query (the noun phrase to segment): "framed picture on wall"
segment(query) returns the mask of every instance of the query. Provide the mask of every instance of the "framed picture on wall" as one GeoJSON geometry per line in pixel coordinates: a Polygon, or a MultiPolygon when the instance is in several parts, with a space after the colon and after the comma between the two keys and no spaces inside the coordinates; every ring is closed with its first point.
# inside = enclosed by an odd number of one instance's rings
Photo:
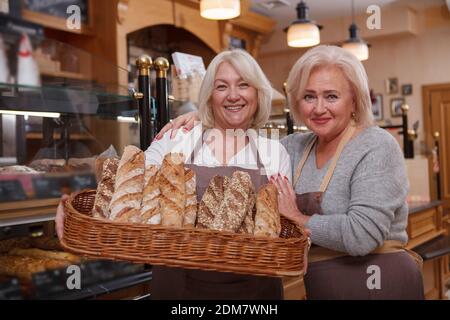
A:
{"type": "Polygon", "coordinates": [[[386,84],[385,82],[386,88],[386,93],[389,94],[397,94],[399,90],[398,83],[398,79],[396,78],[390,78],[386,79],[386,84]]]}
{"type": "Polygon", "coordinates": [[[373,116],[376,121],[380,121],[383,120],[383,98],[382,94],[375,94],[374,96],[374,100],[372,103],[372,110],[373,116]]]}
{"type": "Polygon", "coordinates": [[[390,106],[391,112],[391,116],[394,117],[398,117],[402,116],[402,111],[401,106],[405,103],[405,99],[403,98],[394,98],[392,99],[391,100],[390,106]]]}
{"type": "Polygon", "coordinates": [[[402,95],[411,95],[412,93],[412,84],[405,84],[401,86],[402,95]]]}

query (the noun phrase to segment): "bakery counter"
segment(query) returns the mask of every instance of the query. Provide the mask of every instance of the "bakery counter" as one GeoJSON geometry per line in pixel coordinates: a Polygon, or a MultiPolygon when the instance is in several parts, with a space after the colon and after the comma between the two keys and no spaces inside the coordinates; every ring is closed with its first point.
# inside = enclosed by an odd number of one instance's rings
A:
{"type": "Polygon", "coordinates": [[[408,232],[409,240],[407,248],[412,249],[429,241],[442,235],[446,232],[442,225],[442,201],[432,201],[430,202],[412,202],[408,203],[409,211],[407,231],[408,232]]]}
{"type": "Polygon", "coordinates": [[[445,294],[447,290],[446,285],[450,278],[449,269],[449,263],[450,241],[448,238],[442,215],[442,201],[432,201],[430,202],[415,202],[409,203],[409,211],[407,231],[409,238],[407,248],[411,249],[418,253],[424,260],[423,267],[423,271],[424,291],[426,299],[445,299],[445,294]]]}
{"type": "Polygon", "coordinates": [[[152,271],[144,265],[120,261],[99,260],[97,261],[87,261],[80,264],[75,264],[61,268],[48,270],[33,274],[28,278],[24,278],[22,273],[18,272],[18,277],[10,277],[0,276],[0,299],[64,300],[97,299],[148,299],[150,295],[150,285],[152,277],[152,271]]]}
{"type": "Polygon", "coordinates": [[[52,300],[70,300],[95,299],[99,300],[114,299],[123,299],[142,300],[150,298],[150,285],[152,277],[152,273],[151,270],[144,270],[133,274],[116,278],[106,281],[77,289],[70,290],[66,289],[64,291],[39,297],[39,299],[52,300]]]}
{"type": "Polygon", "coordinates": [[[442,203],[443,202],[439,200],[436,200],[432,201],[428,201],[414,202],[410,202],[408,203],[409,213],[410,215],[416,213],[426,210],[435,208],[441,205],[442,203]]]}

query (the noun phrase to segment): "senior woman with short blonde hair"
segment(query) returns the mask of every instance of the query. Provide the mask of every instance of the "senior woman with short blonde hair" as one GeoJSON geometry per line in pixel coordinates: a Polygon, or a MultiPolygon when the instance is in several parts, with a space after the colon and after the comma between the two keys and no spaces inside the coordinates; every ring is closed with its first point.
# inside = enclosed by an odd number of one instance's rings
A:
{"type": "Polygon", "coordinates": [[[373,121],[367,75],[361,62],[352,54],[339,47],[321,45],[306,52],[296,63],[289,74],[287,85],[292,110],[295,120],[305,124],[312,132],[291,134],[282,141],[291,157],[293,173],[292,185],[282,179],[274,179],[280,191],[279,200],[280,212],[311,231],[312,246],[309,255],[308,274],[304,277],[308,299],[423,299],[423,286],[420,268],[421,260],[418,255],[405,249],[408,238],[406,230],[408,211],[406,199],[408,191],[408,181],[402,152],[396,140],[386,131],[374,125],[373,121]]]}
{"type": "Polygon", "coordinates": [[[238,71],[244,81],[251,83],[257,92],[257,99],[258,107],[254,115],[250,124],[250,128],[257,129],[263,127],[270,117],[272,94],[272,88],[270,83],[258,64],[253,58],[249,59],[249,54],[242,50],[233,50],[219,53],[210,64],[203,80],[199,96],[199,118],[205,128],[213,128],[215,121],[214,114],[211,103],[211,97],[214,90],[214,78],[220,65],[225,62],[229,63],[233,67],[238,71]]]}
{"type": "MultiPolygon", "coordinates": [[[[178,132],[172,140],[169,132],[154,140],[145,153],[146,165],[160,165],[166,155],[172,152],[182,152],[185,156],[185,166],[195,172],[197,201],[200,202],[211,180],[216,176],[239,177],[250,178],[255,191],[268,182],[268,176],[281,174],[290,178],[291,172],[289,156],[279,141],[268,139],[260,135],[254,130],[261,127],[267,120],[270,113],[272,89],[269,82],[252,56],[243,50],[228,50],[217,55],[208,66],[199,94],[201,123],[197,125],[189,132],[178,132]]],[[[283,299],[283,290],[281,280],[277,278],[245,275],[158,266],[153,266],[152,299],[283,299]]],[[[61,204],[58,209],[57,220],[58,235],[62,237],[64,212],[61,204]]],[[[246,232],[238,228],[237,232],[246,232]]]]}

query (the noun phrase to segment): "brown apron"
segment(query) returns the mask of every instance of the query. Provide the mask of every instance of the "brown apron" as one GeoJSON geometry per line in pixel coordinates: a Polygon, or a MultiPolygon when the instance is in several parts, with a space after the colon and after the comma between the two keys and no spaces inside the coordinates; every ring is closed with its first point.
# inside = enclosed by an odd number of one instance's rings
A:
{"type": "MultiPolygon", "coordinates": [[[[310,249],[308,259],[308,271],[304,278],[308,299],[423,299],[423,286],[421,273],[422,265],[422,258],[416,253],[407,249],[400,241],[388,240],[365,257],[352,257],[345,253],[335,251],[313,244],[310,249]],[[378,266],[380,271],[381,285],[369,288],[368,283],[372,266],[378,266]]],[[[297,208],[305,215],[323,214],[321,205],[323,197],[344,147],[352,137],[355,131],[355,127],[352,123],[346,130],[342,139],[339,144],[318,192],[312,192],[296,195],[297,208]]],[[[308,144],[298,165],[294,177],[294,188],[300,177],[301,172],[318,137],[314,137],[308,144]]]]}
{"type": "MultiPolygon", "coordinates": [[[[241,275],[227,272],[219,272],[187,269],[158,266],[154,266],[151,288],[152,299],[229,299],[233,300],[244,299],[283,299],[283,286],[280,278],[245,275],[241,275]]],[[[191,156],[190,163],[185,166],[191,168],[195,171],[197,182],[196,189],[198,201],[200,201],[211,179],[216,175],[231,176],[234,171],[239,170],[249,173],[256,191],[262,185],[269,182],[267,176],[262,173],[263,166],[255,144],[252,138],[249,138],[250,142],[250,146],[257,157],[257,169],[246,169],[234,166],[228,166],[210,167],[194,165],[194,158],[203,144],[203,134],[195,146],[191,156]]]]}

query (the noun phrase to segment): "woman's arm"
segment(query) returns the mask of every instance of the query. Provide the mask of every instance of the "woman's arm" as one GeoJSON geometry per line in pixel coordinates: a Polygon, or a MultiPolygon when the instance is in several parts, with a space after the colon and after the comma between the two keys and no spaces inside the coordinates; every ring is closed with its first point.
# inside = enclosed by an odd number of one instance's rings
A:
{"type": "MultiPolygon", "coordinates": [[[[383,244],[389,235],[392,222],[397,219],[399,227],[398,233],[405,232],[407,221],[407,209],[405,205],[408,189],[408,183],[403,155],[396,141],[382,137],[376,143],[373,147],[362,159],[353,171],[350,188],[350,200],[347,214],[313,215],[305,225],[312,231],[312,241],[316,244],[335,250],[348,253],[354,256],[364,256],[383,244]]],[[[326,195],[332,199],[332,194],[326,195]]]]}
{"type": "Polygon", "coordinates": [[[178,129],[182,127],[184,132],[188,132],[195,126],[195,122],[199,121],[198,113],[196,110],[191,112],[187,113],[177,117],[170,122],[165,125],[155,137],[155,140],[159,140],[170,130],[170,136],[169,134],[170,139],[176,136],[178,129]]]}

